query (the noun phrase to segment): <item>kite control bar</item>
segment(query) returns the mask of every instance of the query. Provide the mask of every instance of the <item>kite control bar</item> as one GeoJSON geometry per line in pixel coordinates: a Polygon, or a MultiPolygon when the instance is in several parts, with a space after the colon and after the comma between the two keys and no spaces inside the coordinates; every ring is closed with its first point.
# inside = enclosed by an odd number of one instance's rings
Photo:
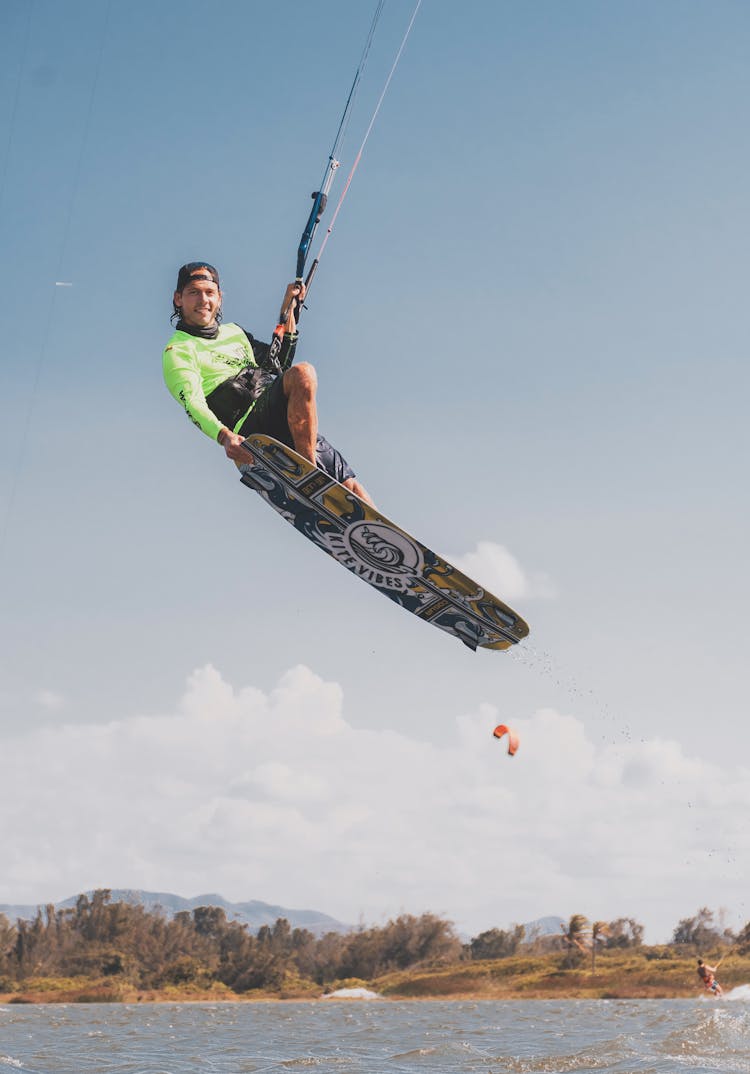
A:
{"type": "MultiPolygon", "coordinates": [[[[323,190],[311,194],[314,203],[300,241],[297,254],[297,281],[302,280],[310,244],[327,204],[328,196],[323,190]]],[[[331,158],[330,166],[331,174],[339,162],[335,161],[331,158]]]]}
{"type": "MultiPolygon", "coordinates": [[[[284,371],[287,364],[286,359],[290,350],[289,345],[284,353],[285,339],[285,327],[293,306],[295,321],[298,322],[303,304],[298,298],[294,297],[282,307],[279,316],[279,322],[274,329],[270,346],[269,355],[270,362],[279,373],[284,371]]],[[[297,253],[297,263],[296,282],[301,285],[303,281],[304,271],[311,241],[327,204],[327,192],[321,190],[311,194],[313,205],[306,225],[301,237],[297,253]]],[[[329,188],[333,176],[333,172],[340,163],[331,156],[327,172],[327,184],[329,188]]],[[[319,261],[316,257],[304,282],[305,289],[309,288],[319,261]]]]}

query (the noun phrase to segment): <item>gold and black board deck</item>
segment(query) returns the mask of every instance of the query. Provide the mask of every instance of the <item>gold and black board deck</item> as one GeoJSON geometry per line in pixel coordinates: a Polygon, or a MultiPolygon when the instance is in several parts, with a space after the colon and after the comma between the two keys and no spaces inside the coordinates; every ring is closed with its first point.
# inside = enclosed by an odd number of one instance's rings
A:
{"type": "Polygon", "coordinates": [[[325,473],[290,448],[268,436],[254,433],[242,443],[250,459],[240,466],[242,484],[256,491],[283,517],[308,538],[358,577],[416,616],[457,637],[470,648],[507,649],[529,635],[528,625],[515,611],[325,473]]]}

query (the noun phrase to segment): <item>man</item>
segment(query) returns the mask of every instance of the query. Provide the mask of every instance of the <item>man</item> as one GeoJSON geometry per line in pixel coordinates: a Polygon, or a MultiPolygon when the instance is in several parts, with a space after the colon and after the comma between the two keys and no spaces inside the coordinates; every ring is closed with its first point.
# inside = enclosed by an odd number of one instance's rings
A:
{"type": "Polygon", "coordinates": [[[706,964],[699,957],[697,967],[697,972],[703,983],[706,990],[710,991],[718,997],[722,995],[723,991],[721,987],[716,980],[715,975],[718,969],[719,962],[714,968],[706,964]]]}
{"type": "Polygon", "coordinates": [[[222,296],[217,269],[205,262],[191,262],[180,267],[173,299],[173,316],[178,318],[176,329],[163,354],[163,375],[169,391],[184,408],[194,424],[223,447],[227,457],[239,465],[251,460],[240,444],[252,432],[268,434],[294,448],[301,455],[371,504],[371,499],[342,455],[318,432],[315,369],[308,363],[291,364],[297,343],[296,314],[305,296],[305,284],[297,283],[287,286],[280,319],[284,327],[283,344],[274,364],[270,345],[259,341],[235,323],[221,324],[222,296]]]}

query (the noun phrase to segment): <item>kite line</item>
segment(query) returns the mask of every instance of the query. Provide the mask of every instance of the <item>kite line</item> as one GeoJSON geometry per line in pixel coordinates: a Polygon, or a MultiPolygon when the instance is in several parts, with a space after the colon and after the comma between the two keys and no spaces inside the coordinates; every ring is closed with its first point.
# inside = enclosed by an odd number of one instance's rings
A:
{"type": "Polygon", "coordinates": [[[355,172],[360,162],[366,144],[404,49],[422,1],[418,0],[388,75],[351,169],[319,250],[305,281],[307,287],[309,287],[332,231],[339,212],[350,187],[355,172]]]}
{"type": "MultiPolygon", "coordinates": [[[[349,121],[353,104],[385,0],[379,0],[356,73],[349,93],[319,189],[312,193],[313,205],[299,243],[297,254],[296,281],[309,289],[343,203],[346,197],[378,114],[405,47],[422,1],[417,1],[408,24],[348,176],[325,236],[306,276],[305,270],[311,244],[325,208],[336,171],[340,165],[337,155],[340,151],[349,121]]],[[[288,303],[280,312],[279,322],[273,332],[270,355],[272,361],[277,361],[283,341],[284,327],[290,308],[288,303]]],[[[301,304],[297,302],[296,319],[300,318],[301,304]]]]}

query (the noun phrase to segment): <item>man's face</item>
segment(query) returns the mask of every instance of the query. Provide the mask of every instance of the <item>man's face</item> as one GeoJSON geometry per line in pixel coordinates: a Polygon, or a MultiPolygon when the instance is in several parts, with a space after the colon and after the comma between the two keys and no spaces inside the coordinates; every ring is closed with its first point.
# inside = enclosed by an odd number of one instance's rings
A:
{"type": "Polygon", "coordinates": [[[182,292],[176,291],[174,295],[174,303],[180,310],[182,320],[189,325],[197,327],[211,327],[215,321],[216,315],[221,305],[222,294],[217,285],[212,281],[201,279],[189,281],[182,292]]]}

